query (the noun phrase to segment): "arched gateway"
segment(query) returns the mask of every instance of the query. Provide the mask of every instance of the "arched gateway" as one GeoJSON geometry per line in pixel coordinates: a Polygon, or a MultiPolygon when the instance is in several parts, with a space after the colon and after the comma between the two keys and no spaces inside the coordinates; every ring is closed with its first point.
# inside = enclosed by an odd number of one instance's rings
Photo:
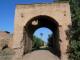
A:
{"type": "Polygon", "coordinates": [[[39,28],[44,27],[48,28],[53,32],[54,30],[54,34],[50,40],[49,39],[50,43],[49,41],[50,45],[49,43],[50,48],[52,48],[52,50],[56,56],[57,55],[62,60],[69,60],[67,59],[68,57],[68,56],[66,52],[67,52],[68,41],[67,38],[66,32],[68,29],[69,31],[68,26],[72,24],[71,23],[70,8],[68,2],[64,3],[58,3],[44,4],[40,4],[24,5],[17,5],[16,8],[15,17],[15,21],[14,34],[12,43],[10,43],[10,47],[14,49],[15,53],[14,59],[18,59],[22,57],[25,53],[26,54],[31,51],[32,47],[33,36],[32,36],[35,30],[39,28]]]}
{"type": "MultiPolygon", "coordinates": [[[[24,54],[25,54],[32,50],[33,34],[35,31],[36,30],[39,28],[44,27],[49,28],[54,34],[49,40],[49,45],[53,52],[54,52],[59,58],[61,53],[60,50],[59,40],[60,42],[59,37],[59,28],[58,30],[59,24],[56,22],[57,21],[52,18],[48,16],[44,15],[40,15],[35,17],[34,17],[29,21],[28,22],[24,27],[23,40],[21,40],[25,42],[23,42],[24,46],[24,54]]],[[[48,33],[48,32],[47,31],[47,33],[48,33]]]]}

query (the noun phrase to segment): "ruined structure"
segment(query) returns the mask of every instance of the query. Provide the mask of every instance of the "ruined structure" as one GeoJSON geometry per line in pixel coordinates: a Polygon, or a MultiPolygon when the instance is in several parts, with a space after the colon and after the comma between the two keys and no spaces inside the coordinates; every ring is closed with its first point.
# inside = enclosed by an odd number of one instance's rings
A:
{"type": "Polygon", "coordinates": [[[51,45],[55,53],[56,49],[58,54],[59,52],[60,59],[62,60],[66,59],[64,60],[68,60],[68,56],[66,52],[67,52],[67,48],[69,40],[67,38],[66,31],[69,30],[68,26],[71,25],[71,18],[70,11],[70,7],[68,2],[63,2],[65,3],[59,3],[43,4],[32,4],[28,5],[30,4],[23,5],[25,4],[21,5],[17,5],[16,7],[15,16],[14,26],[15,24],[14,31],[13,42],[12,40],[9,46],[13,49],[14,49],[15,53],[16,53],[14,57],[14,60],[18,59],[22,59],[20,58],[25,54],[26,54],[31,51],[32,47],[32,40],[33,36],[32,36],[35,30],[41,27],[46,27],[53,31],[54,29],[55,33],[53,34],[55,34],[54,38],[55,39],[51,38],[52,39],[52,43],[51,45]]]}
{"type": "Polygon", "coordinates": [[[8,33],[10,32],[4,31],[0,31],[0,51],[3,49],[8,48],[9,41],[12,40],[12,34],[8,33]]]}

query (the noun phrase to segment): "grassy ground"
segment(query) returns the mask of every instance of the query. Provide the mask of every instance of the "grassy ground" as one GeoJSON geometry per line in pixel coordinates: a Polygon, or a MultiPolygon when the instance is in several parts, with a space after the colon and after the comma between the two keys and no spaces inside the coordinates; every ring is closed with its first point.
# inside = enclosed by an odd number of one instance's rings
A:
{"type": "Polygon", "coordinates": [[[13,50],[12,50],[8,48],[5,49],[0,51],[0,60],[11,60],[11,58],[12,58],[14,54],[13,50]]]}

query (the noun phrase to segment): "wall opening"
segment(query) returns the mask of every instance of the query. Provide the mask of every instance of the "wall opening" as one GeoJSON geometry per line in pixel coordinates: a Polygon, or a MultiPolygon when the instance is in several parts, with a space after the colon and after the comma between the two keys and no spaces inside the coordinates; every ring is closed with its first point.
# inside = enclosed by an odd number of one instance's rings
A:
{"type": "MultiPolygon", "coordinates": [[[[23,37],[24,45],[24,54],[25,54],[32,51],[33,47],[34,38],[33,40],[34,36],[33,36],[35,32],[35,31],[39,29],[40,28],[44,27],[50,29],[51,32],[52,30],[52,35],[49,36],[48,41],[48,45],[47,43],[48,47],[48,50],[54,54],[55,55],[59,57],[61,57],[61,54],[59,40],[59,28],[58,30],[59,24],[56,22],[57,21],[52,18],[48,16],[44,15],[40,15],[35,17],[34,17],[28,22],[27,23],[24,27],[23,37]]],[[[47,33],[48,33],[48,32],[47,31],[47,33]]]]}
{"type": "Polygon", "coordinates": [[[48,28],[44,27],[40,27],[42,28],[38,28],[37,31],[36,29],[33,35],[33,48],[32,46],[33,49],[31,50],[42,50],[45,49],[43,50],[48,49],[48,45],[49,43],[48,39],[52,36],[53,32],[48,28]]]}

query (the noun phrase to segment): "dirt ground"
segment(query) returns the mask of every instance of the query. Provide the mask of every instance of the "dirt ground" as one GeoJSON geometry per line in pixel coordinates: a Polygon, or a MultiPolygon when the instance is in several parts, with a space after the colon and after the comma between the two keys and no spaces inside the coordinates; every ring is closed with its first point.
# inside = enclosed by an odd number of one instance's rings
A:
{"type": "Polygon", "coordinates": [[[23,60],[59,60],[59,58],[51,53],[50,51],[46,50],[37,50],[32,52],[28,54],[26,54],[23,58],[23,60]]]}
{"type": "MultiPolygon", "coordinates": [[[[32,52],[27,54],[23,57],[23,60],[59,60],[59,58],[51,53],[50,51],[46,50],[36,50],[32,52]]],[[[11,51],[13,50],[11,50],[7,48],[8,49],[6,49],[2,51],[0,51],[0,60],[12,60],[13,55],[14,57],[14,52],[11,51]]]]}

